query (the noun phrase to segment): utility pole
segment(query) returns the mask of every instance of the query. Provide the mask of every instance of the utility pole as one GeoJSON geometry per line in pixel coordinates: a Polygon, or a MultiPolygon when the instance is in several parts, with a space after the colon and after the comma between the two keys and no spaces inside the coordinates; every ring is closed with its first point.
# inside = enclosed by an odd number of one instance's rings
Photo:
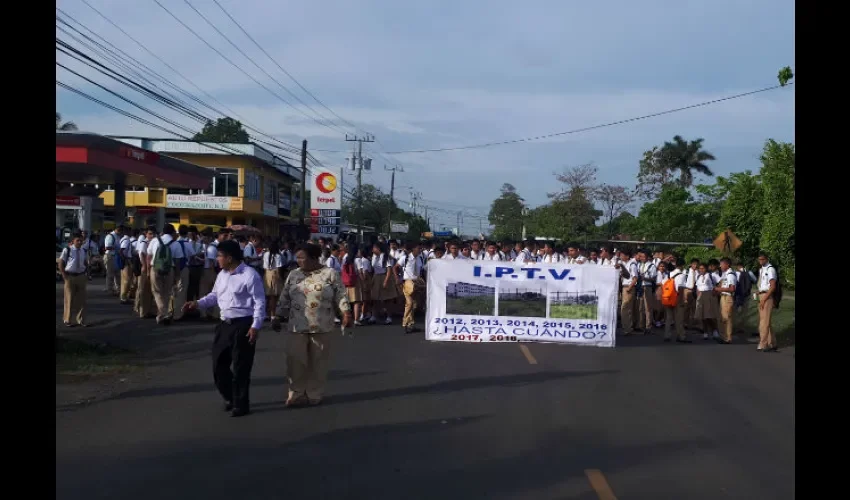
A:
{"type": "Polygon", "coordinates": [[[371,158],[364,159],[362,156],[362,146],[363,142],[371,143],[375,141],[374,137],[370,134],[360,137],[356,135],[350,136],[347,133],[345,140],[348,142],[356,142],[357,144],[349,161],[351,167],[357,170],[357,206],[358,220],[355,222],[358,227],[358,242],[363,243],[363,237],[362,202],[362,170],[371,170],[371,158]]]}
{"type": "Polygon", "coordinates": [[[404,172],[403,167],[398,165],[389,169],[385,164],[384,169],[387,171],[391,171],[391,185],[389,206],[388,215],[389,219],[388,226],[388,236],[391,232],[392,224],[392,208],[394,205],[394,196],[395,176],[396,172],[404,172]]]}
{"type": "Polygon", "coordinates": [[[411,202],[411,209],[412,207],[414,218],[417,214],[417,209],[418,201],[422,194],[416,191],[415,191],[411,188],[410,192],[411,202]]]}
{"type": "Polygon", "coordinates": [[[300,224],[303,228],[305,222],[307,210],[306,189],[307,159],[307,141],[306,139],[302,141],[301,162],[301,177],[300,198],[301,202],[300,224]]]}

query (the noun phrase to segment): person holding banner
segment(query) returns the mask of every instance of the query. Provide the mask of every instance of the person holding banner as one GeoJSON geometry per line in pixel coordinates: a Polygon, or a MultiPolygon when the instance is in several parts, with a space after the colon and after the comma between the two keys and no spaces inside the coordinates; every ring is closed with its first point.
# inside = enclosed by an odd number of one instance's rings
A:
{"type": "Polygon", "coordinates": [[[289,331],[285,350],[286,354],[287,376],[289,384],[286,406],[291,407],[320,404],[324,395],[329,365],[330,343],[333,337],[334,323],[338,313],[343,317],[342,326],[349,327],[353,324],[350,304],[339,274],[334,270],[319,263],[322,250],[319,246],[307,244],[298,248],[296,252],[297,269],[291,271],[283,287],[272,326],[275,331],[281,331],[281,322],[287,322],[289,331]]]}

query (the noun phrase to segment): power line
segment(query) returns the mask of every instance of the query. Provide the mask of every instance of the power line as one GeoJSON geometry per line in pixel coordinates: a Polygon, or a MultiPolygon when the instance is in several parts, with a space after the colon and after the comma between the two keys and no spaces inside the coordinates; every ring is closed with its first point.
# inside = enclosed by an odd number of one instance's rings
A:
{"type": "MultiPolygon", "coordinates": [[[[323,121],[318,120],[299,109],[290,103],[285,101],[294,110],[321,125],[333,130],[335,129],[340,132],[345,133],[345,130],[338,127],[331,121],[316,111],[271,75],[227,36],[188,0],[183,0],[189,7],[244,57],[265,75],[291,96],[321,118],[323,121]],[[331,124],[324,123],[326,121],[331,124]]],[[[158,0],[153,0],[158,3],[158,0]]]]}
{"type": "MultiPolygon", "coordinates": [[[[782,88],[782,85],[776,85],[742,93],[728,96],[678,108],[671,109],[644,115],[566,131],[518,139],[491,142],[472,145],[442,148],[393,151],[387,151],[386,154],[392,155],[426,153],[454,151],[485,148],[489,147],[535,141],[555,137],[579,133],[648,119],[715,104],[745,97],[782,88]]],[[[345,152],[332,150],[315,150],[325,152],[345,152]]],[[[783,87],[787,87],[795,83],[789,82],[783,87]]]]}
{"type": "Polygon", "coordinates": [[[222,103],[211,94],[203,89],[151,50],[144,44],[135,38],[111,19],[85,0],[80,0],[102,18],[132,41],[143,50],[168,68],[174,73],[227,111],[227,114],[209,105],[171,82],[158,73],[152,70],[125,52],[119,49],[89,28],[57,7],[57,11],[123,54],[129,59],[146,68],[157,78],[201,105],[222,116],[228,116],[238,119],[245,128],[290,148],[290,152],[300,152],[300,148],[263,132],[252,126],[235,112],[222,103]]]}
{"type": "MultiPolygon", "coordinates": [[[[255,38],[247,32],[244,28],[217,0],[212,0],[219,8],[242,32],[255,46],[291,80],[304,92],[330,113],[343,122],[358,131],[358,127],[339,115],[326,105],[305,87],[293,76],[257,42],[255,38]]],[[[299,102],[306,105],[299,98],[299,102]]]]}

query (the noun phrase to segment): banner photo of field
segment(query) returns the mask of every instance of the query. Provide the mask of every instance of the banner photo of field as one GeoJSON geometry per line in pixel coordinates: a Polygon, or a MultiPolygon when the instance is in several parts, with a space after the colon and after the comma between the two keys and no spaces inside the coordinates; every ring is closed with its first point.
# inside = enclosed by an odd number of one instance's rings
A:
{"type": "Polygon", "coordinates": [[[552,342],[607,347],[615,347],[619,271],[613,268],[587,264],[570,265],[433,259],[427,265],[427,312],[426,339],[434,341],[477,342],[552,342]]]}

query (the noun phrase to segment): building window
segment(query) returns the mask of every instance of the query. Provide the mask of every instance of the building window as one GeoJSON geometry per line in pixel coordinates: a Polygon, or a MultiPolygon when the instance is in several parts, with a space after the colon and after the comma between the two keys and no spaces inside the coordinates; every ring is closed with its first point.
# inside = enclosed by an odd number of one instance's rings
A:
{"type": "Polygon", "coordinates": [[[214,168],[213,189],[213,196],[234,197],[238,197],[239,195],[238,169],[228,168],[214,168]]]}
{"type": "Polygon", "coordinates": [[[277,206],[278,204],[278,186],[277,182],[273,180],[267,179],[264,183],[264,188],[263,199],[264,203],[271,204],[277,206]]]}
{"type": "Polygon", "coordinates": [[[260,200],[260,191],[261,177],[254,173],[246,171],[245,176],[245,198],[251,200],[260,200]]]}

